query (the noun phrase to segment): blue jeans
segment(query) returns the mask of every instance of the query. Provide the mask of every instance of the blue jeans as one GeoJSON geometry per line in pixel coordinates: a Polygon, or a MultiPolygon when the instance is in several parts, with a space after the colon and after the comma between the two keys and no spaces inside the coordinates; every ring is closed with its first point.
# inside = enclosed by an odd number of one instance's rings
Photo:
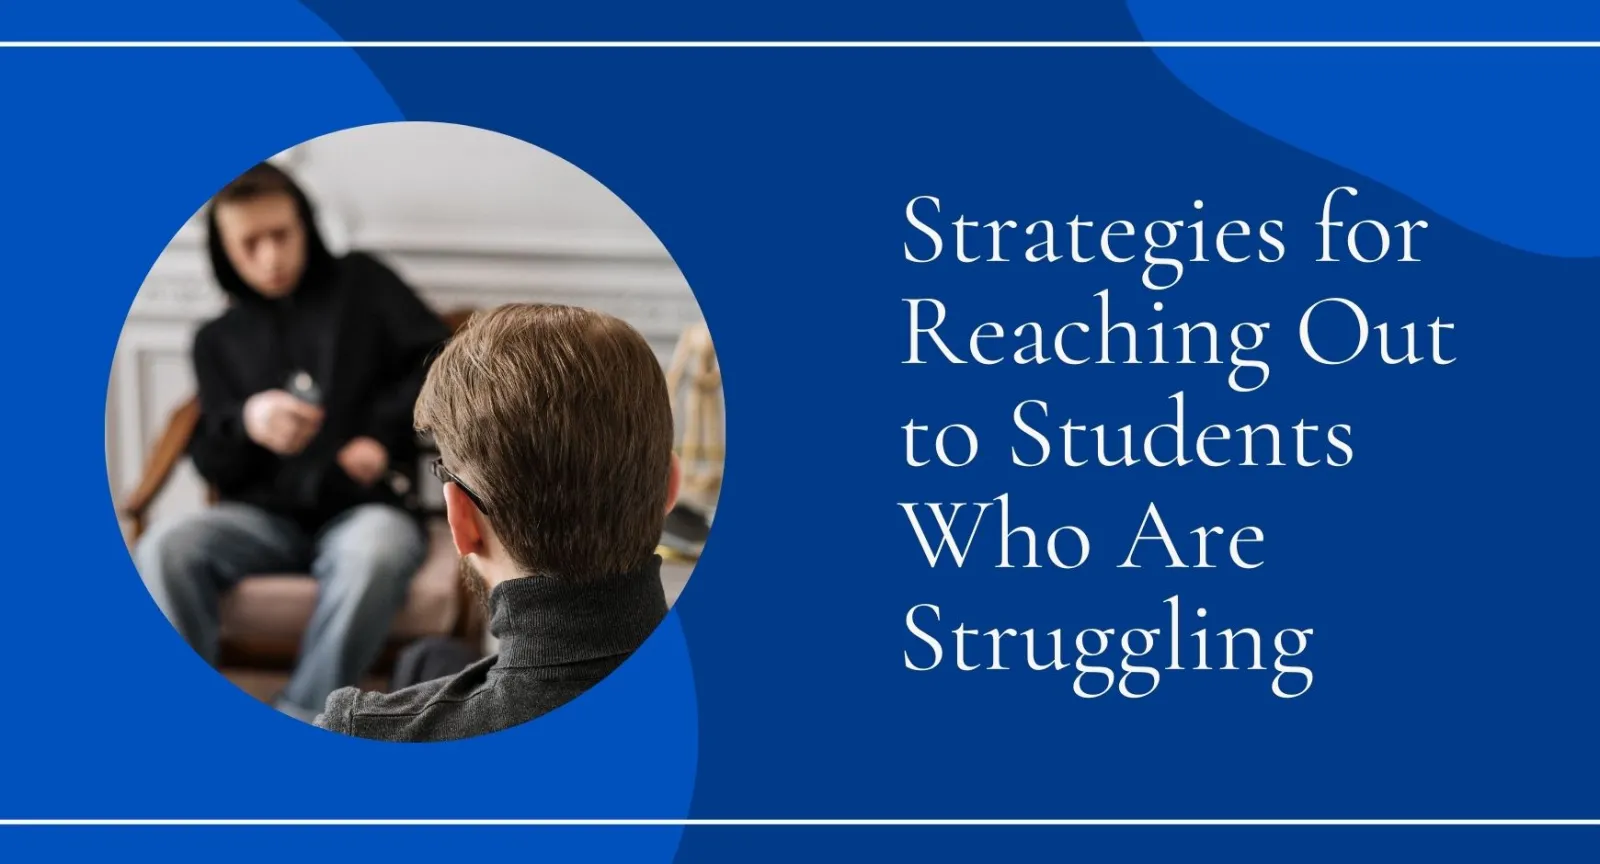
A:
{"type": "Polygon", "coordinates": [[[156,527],[138,542],[134,559],[148,589],[170,622],[201,657],[215,666],[218,647],[218,598],[244,578],[259,573],[308,572],[320,583],[315,611],[301,642],[299,660],[280,699],[280,707],[307,720],[322,709],[330,692],[341,687],[355,685],[381,654],[393,621],[407,601],[410,582],[426,555],[426,539],[417,522],[402,510],[382,504],[362,505],[343,512],[313,537],[289,519],[249,505],[223,502],[182,520],[156,527]]]}

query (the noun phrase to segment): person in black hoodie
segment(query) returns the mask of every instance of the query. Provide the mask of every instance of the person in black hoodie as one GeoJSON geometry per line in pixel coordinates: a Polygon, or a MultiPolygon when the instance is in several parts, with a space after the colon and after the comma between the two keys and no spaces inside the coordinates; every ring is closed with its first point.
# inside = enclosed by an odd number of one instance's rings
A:
{"type": "Polygon", "coordinates": [[[197,332],[192,353],[201,414],[188,451],[198,472],[217,493],[218,503],[197,514],[152,528],[135,549],[138,568],[166,617],[207,663],[216,663],[219,598],[246,575],[275,572],[310,572],[319,582],[318,600],[290,680],[277,701],[280,710],[309,722],[333,690],[355,684],[378,657],[427,547],[414,499],[416,450],[411,414],[431,358],[451,335],[446,325],[393,271],[368,254],[331,255],[317,229],[313,204],[290,176],[265,162],[236,178],[215,196],[207,211],[209,253],[215,277],[229,299],[228,309],[197,332]]]}

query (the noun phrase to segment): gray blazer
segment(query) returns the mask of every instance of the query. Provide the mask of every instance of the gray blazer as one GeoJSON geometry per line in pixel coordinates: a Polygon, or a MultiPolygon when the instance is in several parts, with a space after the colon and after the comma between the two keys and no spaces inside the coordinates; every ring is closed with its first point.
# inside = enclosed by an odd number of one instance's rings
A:
{"type": "Polygon", "coordinates": [[[430,681],[387,694],[343,688],[329,695],[324,712],[313,721],[321,728],[363,738],[401,742],[438,741],[464,738],[503,730],[538,717],[576,698],[620,665],[651,634],[668,613],[660,575],[661,559],[657,556],[633,573],[596,579],[570,581],[537,575],[500,583],[489,596],[490,631],[500,642],[499,651],[453,676],[430,681]]]}

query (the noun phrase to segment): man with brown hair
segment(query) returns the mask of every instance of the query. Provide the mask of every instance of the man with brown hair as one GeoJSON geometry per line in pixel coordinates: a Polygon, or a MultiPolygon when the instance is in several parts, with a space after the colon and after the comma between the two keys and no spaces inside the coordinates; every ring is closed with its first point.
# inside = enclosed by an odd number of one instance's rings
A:
{"type": "Polygon", "coordinates": [[[373,257],[358,252],[335,257],[323,244],[309,198],[283,170],[263,162],[234,179],[215,196],[206,213],[212,270],[230,303],[225,312],[199,329],[191,351],[201,413],[188,450],[196,468],[221,500],[185,518],[156,525],[134,550],[137,567],[159,606],[182,636],[208,663],[217,661],[220,598],[247,575],[307,571],[318,580],[318,598],[300,647],[297,665],[276,705],[308,723],[335,688],[355,684],[377,659],[426,549],[414,497],[416,452],[411,413],[431,356],[450,336],[448,327],[397,275],[373,257]]]}
{"type": "Polygon", "coordinates": [[[462,738],[502,730],[545,714],[577,697],[619,666],[652,633],[668,611],[655,547],[678,492],[679,468],[673,449],[673,416],[662,367],[645,339],[627,323],[602,313],[565,306],[513,304],[475,315],[434,360],[414,409],[417,429],[432,436],[442,456],[433,470],[443,483],[449,526],[466,577],[485,603],[499,652],[454,675],[382,695],[345,688],[332,693],[316,725],[346,734],[388,741],[426,741],[462,738]]]}

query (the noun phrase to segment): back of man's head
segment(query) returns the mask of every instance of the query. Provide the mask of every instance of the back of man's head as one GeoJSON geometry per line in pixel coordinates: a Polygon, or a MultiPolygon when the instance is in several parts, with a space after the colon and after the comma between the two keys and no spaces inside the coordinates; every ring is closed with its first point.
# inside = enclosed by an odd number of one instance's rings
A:
{"type": "Polygon", "coordinates": [[[673,418],[663,370],[653,350],[637,330],[617,318],[591,310],[558,305],[514,304],[475,314],[435,359],[415,407],[417,429],[432,435],[448,468],[482,500],[492,529],[517,569],[526,575],[581,578],[633,571],[647,562],[660,541],[672,474],[673,418]]]}

